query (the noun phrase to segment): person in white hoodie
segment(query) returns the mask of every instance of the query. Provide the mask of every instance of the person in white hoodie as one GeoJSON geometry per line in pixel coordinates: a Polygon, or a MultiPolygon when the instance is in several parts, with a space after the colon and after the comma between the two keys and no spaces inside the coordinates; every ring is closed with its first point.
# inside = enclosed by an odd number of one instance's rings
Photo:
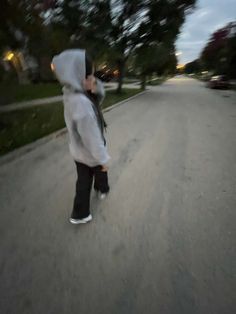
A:
{"type": "Polygon", "coordinates": [[[86,50],[76,49],[66,50],[53,58],[52,63],[57,78],[63,87],[64,116],[69,136],[69,144],[70,152],[76,164],[77,172],[76,193],[72,213],[69,221],[74,224],[86,223],[92,220],[92,216],[90,212],[90,196],[94,178],[94,188],[101,199],[105,198],[109,191],[108,176],[107,174],[108,168],[107,164],[110,158],[107,149],[104,134],[104,129],[106,126],[100,106],[105,94],[101,81],[97,79],[93,76],[93,66],[86,54],[86,50]]]}

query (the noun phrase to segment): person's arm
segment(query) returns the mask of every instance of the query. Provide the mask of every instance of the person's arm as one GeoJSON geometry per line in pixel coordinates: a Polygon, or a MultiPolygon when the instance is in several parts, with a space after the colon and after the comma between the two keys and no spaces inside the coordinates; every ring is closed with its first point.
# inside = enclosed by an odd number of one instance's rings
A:
{"type": "Polygon", "coordinates": [[[102,165],[102,167],[101,171],[103,172],[107,172],[109,169],[108,165],[106,164],[104,165],[102,165]]]}
{"type": "Polygon", "coordinates": [[[93,76],[91,76],[83,81],[83,86],[85,90],[89,90],[90,91],[94,94],[96,95],[99,105],[104,100],[105,96],[105,90],[101,81],[97,78],[93,76]]]}
{"type": "Polygon", "coordinates": [[[96,88],[95,93],[97,96],[99,104],[102,104],[100,103],[104,100],[105,96],[105,90],[101,81],[97,78],[96,79],[96,88]]]}
{"type": "Polygon", "coordinates": [[[81,137],[83,143],[86,148],[91,154],[94,158],[97,161],[98,165],[104,165],[106,168],[106,165],[110,159],[110,157],[108,154],[101,135],[101,132],[99,128],[95,117],[89,113],[80,118],[76,119],[76,123],[77,129],[78,132],[81,137]]]}

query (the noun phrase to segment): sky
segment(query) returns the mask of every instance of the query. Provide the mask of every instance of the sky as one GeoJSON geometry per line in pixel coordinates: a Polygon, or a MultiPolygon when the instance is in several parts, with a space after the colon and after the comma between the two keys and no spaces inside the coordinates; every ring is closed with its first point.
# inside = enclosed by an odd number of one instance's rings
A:
{"type": "Polygon", "coordinates": [[[187,16],[185,23],[182,28],[182,31],[177,40],[176,45],[176,50],[182,52],[182,53],[178,58],[179,63],[182,64],[193,61],[197,58],[209,39],[211,34],[218,29],[224,26],[228,23],[236,20],[236,0],[198,0],[196,5],[196,9],[191,14],[187,16]]]}

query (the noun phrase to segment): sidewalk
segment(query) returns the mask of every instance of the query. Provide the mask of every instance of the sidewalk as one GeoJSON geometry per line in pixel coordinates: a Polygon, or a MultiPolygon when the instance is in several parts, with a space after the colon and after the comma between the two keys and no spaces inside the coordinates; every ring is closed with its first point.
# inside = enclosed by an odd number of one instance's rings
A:
{"type": "MultiPolygon", "coordinates": [[[[0,113],[13,111],[16,110],[20,110],[26,108],[32,107],[40,105],[44,105],[52,103],[54,103],[62,101],[62,95],[58,96],[36,99],[28,101],[19,102],[17,103],[13,103],[8,105],[2,106],[0,106],[0,113]]],[[[116,89],[117,85],[117,83],[110,82],[112,83],[105,83],[104,86],[106,90],[107,91],[116,89]]],[[[140,88],[139,83],[131,83],[129,84],[123,84],[123,88],[140,88]]]]}
{"type": "Polygon", "coordinates": [[[27,101],[22,102],[18,103],[14,103],[9,105],[1,106],[0,109],[0,113],[4,112],[8,112],[16,110],[20,110],[25,108],[32,107],[39,105],[44,105],[57,102],[62,101],[62,95],[58,96],[51,97],[45,98],[43,98],[27,101]]]}

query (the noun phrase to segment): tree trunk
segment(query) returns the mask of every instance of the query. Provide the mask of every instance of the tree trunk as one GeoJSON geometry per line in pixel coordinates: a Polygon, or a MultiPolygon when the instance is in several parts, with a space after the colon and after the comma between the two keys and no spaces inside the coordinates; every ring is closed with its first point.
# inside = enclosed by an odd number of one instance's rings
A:
{"type": "Polygon", "coordinates": [[[15,53],[13,58],[12,58],[11,62],[16,72],[18,78],[18,82],[20,85],[24,85],[29,83],[28,75],[28,71],[26,69],[24,64],[24,60],[22,54],[20,53],[15,53]]]}
{"type": "Polygon", "coordinates": [[[119,73],[118,82],[117,93],[121,94],[120,93],[122,92],[122,88],[123,82],[125,71],[125,60],[123,59],[124,60],[120,60],[118,63],[118,67],[119,73]]]}
{"type": "Polygon", "coordinates": [[[141,89],[144,90],[146,89],[146,76],[144,73],[141,77],[141,89]]]}
{"type": "Polygon", "coordinates": [[[43,82],[49,82],[53,80],[53,71],[52,73],[50,65],[51,63],[51,58],[48,56],[45,55],[40,57],[39,69],[40,73],[40,78],[41,78],[43,82]]]}

